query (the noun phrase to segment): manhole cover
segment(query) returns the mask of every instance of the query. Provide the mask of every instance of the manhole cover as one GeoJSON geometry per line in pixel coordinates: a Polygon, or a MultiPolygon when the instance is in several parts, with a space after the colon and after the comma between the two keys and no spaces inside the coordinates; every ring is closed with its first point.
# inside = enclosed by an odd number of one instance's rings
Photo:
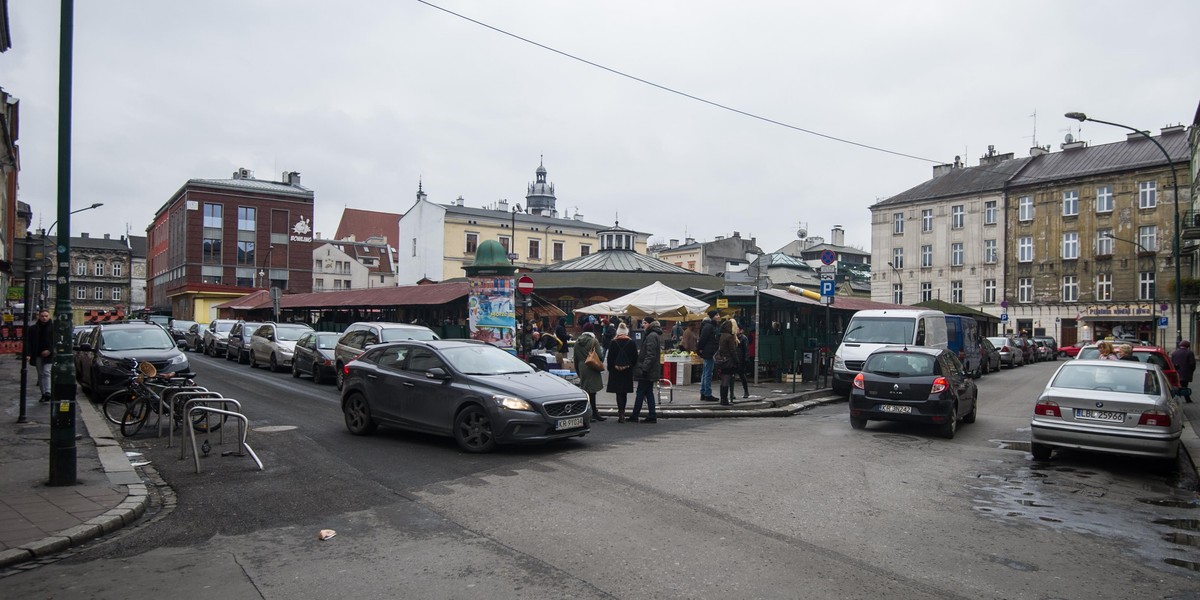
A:
{"type": "Polygon", "coordinates": [[[252,431],[264,433],[270,433],[288,431],[297,429],[297,426],[290,426],[280,425],[278,426],[265,426],[254,428],[253,427],[252,431]]]}

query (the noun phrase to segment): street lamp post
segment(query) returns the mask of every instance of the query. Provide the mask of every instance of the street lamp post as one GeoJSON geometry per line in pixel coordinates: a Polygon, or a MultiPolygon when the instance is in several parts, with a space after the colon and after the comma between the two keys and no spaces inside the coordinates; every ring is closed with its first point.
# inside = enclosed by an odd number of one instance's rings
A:
{"type": "MultiPolygon", "coordinates": [[[[44,302],[48,299],[48,281],[46,275],[47,269],[43,268],[42,271],[39,300],[39,309],[45,308],[44,302]]],[[[42,230],[40,238],[40,242],[44,248],[48,236],[52,234],[59,221],[55,220],[48,228],[42,230]]],[[[71,215],[101,207],[104,203],[93,203],[92,205],[67,213],[71,215]]]]}
{"type": "MultiPolygon", "coordinates": [[[[511,223],[510,227],[511,239],[507,257],[515,268],[515,262],[518,256],[515,251],[516,239],[515,219],[517,213],[523,210],[520,204],[518,203],[513,206],[511,213],[511,223]]],[[[517,296],[515,280],[513,285],[514,303],[514,320],[515,324],[513,334],[514,349],[519,357],[521,356],[522,348],[521,339],[524,335],[527,324],[523,322],[516,324],[515,305],[515,300],[517,296]]],[[[526,312],[523,306],[522,315],[522,321],[525,321],[526,312]]],[[[528,347],[524,351],[529,352],[528,347]]]]}
{"type": "Polygon", "coordinates": [[[1082,122],[1089,121],[1126,129],[1134,132],[1150,140],[1166,157],[1172,175],[1174,196],[1174,215],[1173,256],[1175,275],[1174,297],[1175,305],[1175,321],[1177,333],[1176,344],[1182,341],[1182,319],[1181,288],[1182,282],[1180,260],[1180,236],[1179,191],[1175,165],[1170,155],[1161,144],[1145,131],[1121,124],[1092,118],[1081,112],[1068,112],[1064,116],[1082,122]]]}

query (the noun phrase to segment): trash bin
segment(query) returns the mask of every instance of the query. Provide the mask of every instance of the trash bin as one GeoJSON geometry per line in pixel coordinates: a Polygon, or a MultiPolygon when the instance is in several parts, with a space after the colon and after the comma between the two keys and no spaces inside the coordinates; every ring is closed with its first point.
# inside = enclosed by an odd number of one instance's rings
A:
{"type": "Polygon", "coordinates": [[[811,349],[803,352],[802,365],[802,369],[803,381],[808,382],[816,381],[818,377],[818,368],[819,366],[818,353],[816,349],[811,349]]]}

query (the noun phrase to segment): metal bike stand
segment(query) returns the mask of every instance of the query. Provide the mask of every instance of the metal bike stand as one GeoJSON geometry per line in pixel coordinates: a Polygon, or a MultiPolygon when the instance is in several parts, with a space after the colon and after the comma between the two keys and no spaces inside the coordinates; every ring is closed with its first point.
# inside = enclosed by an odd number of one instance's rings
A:
{"type": "MultiPolygon", "coordinates": [[[[175,397],[182,394],[186,397],[222,398],[219,393],[210,391],[205,388],[197,386],[191,386],[173,392],[168,396],[164,395],[159,404],[159,410],[165,404],[173,409],[175,397]],[[173,404],[166,404],[169,402],[173,404]]],[[[162,428],[165,426],[168,430],[168,447],[173,447],[173,424],[169,423],[164,423],[160,412],[157,436],[161,438],[162,428]]]]}
{"type": "MultiPolygon", "coordinates": [[[[237,399],[222,397],[199,397],[187,400],[183,403],[182,414],[186,416],[186,420],[182,426],[186,428],[189,432],[195,432],[190,416],[192,409],[199,408],[212,404],[219,404],[222,408],[221,410],[226,410],[231,403],[235,407],[240,415],[241,403],[237,399]]],[[[219,436],[218,445],[223,445],[223,436],[224,426],[217,435],[219,436]]],[[[186,450],[181,442],[181,453],[180,460],[184,460],[186,456],[186,450]]],[[[239,438],[244,438],[246,433],[239,431],[239,438]]],[[[242,420],[238,420],[238,427],[241,428],[242,424],[242,420]]],[[[207,414],[206,416],[206,423],[208,423],[207,414]]]]}
{"type": "MultiPolygon", "coordinates": [[[[240,445],[253,459],[256,463],[260,471],[264,470],[263,464],[246,442],[246,436],[248,429],[248,419],[241,413],[219,409],[207,406],[195,406],[190,408],[186,414],[189,421],[192,419],[192,413],[199,412],[213,413],[235,418],[239,420],[239,425],[241,433],[240,438],[240,445]]],[[[188,432],[191,443],[196,473],[200,474],[200,457],[196,446],[195,433],[194,429],[189,427],[188,432]]]]}
{"type": "Polygon", "coordinates": [[[168,400],[168,393],[184,390],[199,390],[207,392],[207,389],[199,386],[174,386],[169,383],[165,384],[151,383],[144,379],[141,383],[144,388],[152,392],[158,401],[153,409],[157,416],[157,424],[158,422],[156,437],[161,437],[163,422],[162,416],[163,412],[163,406],[168,400]]]}
{"type": "Polygon", "coordinates": [[[664,378],[659,380],[656,384],[659,404],[672,404],[674,399],[673,394],[673,383],[668,379],[664,378]],[[664,401],[662,396],[662,392],[665,387],[668,393],[668,398],[664,401]]]}

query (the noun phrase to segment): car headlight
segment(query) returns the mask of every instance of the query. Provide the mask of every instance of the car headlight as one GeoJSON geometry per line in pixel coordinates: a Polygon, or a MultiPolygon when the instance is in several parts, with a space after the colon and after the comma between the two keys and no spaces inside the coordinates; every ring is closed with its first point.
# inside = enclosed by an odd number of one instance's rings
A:
{"type": "Polygon", "coordinates": [[[515,397],[503,395],[493,395],[493,399],[503,408],[515,410],[533,411],[533,407],[530,403],[523,399],[515,397]]]}
{"type": "Polygon", "coordinates": [[[168,363],[170,365],[177,365],[187,363],[187,359],[184,355],[180,354],[179,355],[171,357],[168,363]]]}
{"type": "Polygon", "coordinates": [[[844,361],[840,356],[835,354],[834,359],[834,369],[841,369],[845,370],[846,368],[844,361]]]}

